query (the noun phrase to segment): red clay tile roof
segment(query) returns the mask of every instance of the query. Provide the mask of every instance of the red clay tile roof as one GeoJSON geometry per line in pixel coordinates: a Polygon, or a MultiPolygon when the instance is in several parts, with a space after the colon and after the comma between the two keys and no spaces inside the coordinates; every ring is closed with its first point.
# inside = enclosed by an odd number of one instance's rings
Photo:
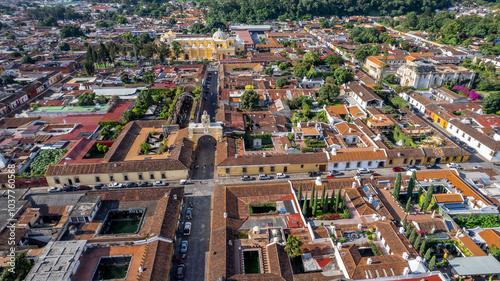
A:
{"type": "Polygon", "coordinates": [[[498,247],[500,246],[500,232],[496,230],[492,229],[488,229],[479,233],[479,234],[484,241],[485,241],[489,248],[498,247]]]}

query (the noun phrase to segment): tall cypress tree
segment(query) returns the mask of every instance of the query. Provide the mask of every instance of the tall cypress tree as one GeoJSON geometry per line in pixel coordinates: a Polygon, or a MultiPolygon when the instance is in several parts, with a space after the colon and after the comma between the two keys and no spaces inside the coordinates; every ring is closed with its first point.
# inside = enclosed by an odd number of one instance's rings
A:
{"type": "Polygon", "coordinates": [[[312,212],[312,216],[314,217],[316,216],[318,199],[318,192],[316,192],[316,194],[314,196],[314,200],[312,200],[313,202],[312,212]]]}
{"type": "Polygon", "coordinates": [[[304,200],[303,205],[302,212],[305,217],[307,217],[308,207],[307,197],[307,193],[306,191],[304,200]]]}
{"type": "Polygon", "coordinates": [[[314,182],[312,187],[311,194],[311,198],[309,206],[311,209],[313,206],[313,202],[312,198],[315,194],[315,184],[314,182]]]}
{"type": "Polygon", "coordinates": [[[413,190],[415,186],[416,178],[416,174],[414,170],[413,172],[409,182],[407,190],[407,200],[412,200],[413,190]]]}
{"type": "Polygon", "coordinates": [[[410,243],[413,243],[415,240],[417,234],[417,230],[418,229],[414,228],[411,233],[410,237],[408,239],[410,243]]]}
{"type": "Polygon", "coordinates": [[[422,204],[422,208],[423,210],[427,210],[432,200],[433,192],[434,188],[432,184],[431,185],[428,189],[425,196],[422,204]]]}
{"type": "Polygon", "coordinates": [[[323,214],[329,213],[328,212],[329,206],[329,202],[328,193],[326,193],[325,198],[325,199],[322,210],[323,214]]]}
{"type": "Polygon", "coordinates": [[[434,254],[431,259],[428,266],[428,267],[431,272],[434,268],[436,263],[436,257],[434,254]]]}
{"type": "Polygon", "coordinates": [[[428,261],[429,261],[431,257],[431,248],[429,248],[426,252],[425,256],[423,257],[428,261]]]}
{"type": "Polygon", "coordinates": [[[414,243],[414,248],[417,249],[419,248],[421,241],[421,235],[417,235],[417,237],[414,243]]]}
{"type": "Polygon", "coordinates": [[[426,245],[426,241],[428,240],[424,239],[421,244],[420,247],[419,251],[419,255],[422,256],[424,253],[426,245]]]}
{"type": "Polygon", "coordinates": [[[411,200],[408,200],[405,208],[405,211],[408,212],[410,211],[411,200]]]}
{"type": "Polygon", "coordinates": [[[343,210],[342,209],[346,208],[346,192],[345,190],[341,201],[341,208],[339,209],[343,210]]]}
{"type": "Polygon", "coordinates": [[[397,175],[395,182],[393,191],[393,195],[396,200],[399,200],[399,197],[401,185],[401,175],[400,171],[397,175]]]}
{"type": "Polygon", "coordinates": [[[340,188],[337,195],[335,203],[334,212],[337,213],[338,213],[339,201],[340,201],[341,193],[342,189],[340,188]]]}
{"type": "Polygon", "coordinates": [[[325,203],[325,199],[326,185],[323,185],[322,193],[321,198],[321,207],[323,210],[325,203]]]}
{"type": "Polygon", "coordinates": [[[297,197],[300,205],[302,198],[302,184],[300,184],[299,187],[298,191],[298,195],[297,197]]]}

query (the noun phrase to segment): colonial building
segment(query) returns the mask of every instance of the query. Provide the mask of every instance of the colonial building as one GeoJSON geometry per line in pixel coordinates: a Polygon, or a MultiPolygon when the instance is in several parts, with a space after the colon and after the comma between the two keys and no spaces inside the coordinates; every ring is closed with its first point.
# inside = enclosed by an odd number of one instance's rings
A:
{"type": "Polygon", "coordinates": [[[416,62],[409,62],[396,70],[396,75],[401,82],[401,86],[410,86],[416,89],[429,88],[434,85],[441,85],[447,82],[453,82],[470,86],[475,76],[475,72],[469,70],[463,67],[451,64],[435,65],[414,61],[416,62]]]}
{"type": "Polygon", "coordinates": [[[180,61],[207,60],[214,60],[220,55],[234,55],[238,52],[244,51],[245,45],[244,41],[237,35],[235,38],[227,36],[224,32],[219,29],[218,31],[214,33],[212,37],[202,37],[198,35],[185,35],[177,34],[171,31],[161,36],[160,41],[165,42],[173,48],[173,42],[177,42],[182,49],[182,53],[178,59],[180,61]]]}

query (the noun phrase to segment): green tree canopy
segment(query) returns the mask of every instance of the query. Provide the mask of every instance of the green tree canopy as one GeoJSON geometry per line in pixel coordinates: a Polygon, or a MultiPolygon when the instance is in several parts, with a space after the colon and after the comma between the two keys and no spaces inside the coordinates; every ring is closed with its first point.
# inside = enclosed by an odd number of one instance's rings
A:
{"type": "Polygon", "coordinates": [[[248,109],[251,110],[257,106],[259,101],[259,97],[258,93],[252,90],[247,90],[241,97],[241,102],[240,107],[244,109],[248,109]]]}
{"type": "Polygon", "coordinates": [[[289,235],[286,242],[285,250],[289,255],[292,258],[294,258],[302,254],[300,247],[303,245],[302,241],[300,241],[300,237],[297,235],[289,235]]]}

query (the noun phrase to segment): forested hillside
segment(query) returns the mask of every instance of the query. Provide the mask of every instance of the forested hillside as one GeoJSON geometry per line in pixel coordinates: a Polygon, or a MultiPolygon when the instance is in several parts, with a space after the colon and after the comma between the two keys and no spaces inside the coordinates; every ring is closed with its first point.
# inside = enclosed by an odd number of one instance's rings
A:
{"type": "MultiPolygon", "coordinates": [[[[402,15],[414,11],[420,14],[426,6],[433,9],[450,6],[451,0],[210,0],[210,9],[209,18],[217,18],[220,20],[232,22],[260,23],[268,19],[311,19],[313,15],[318,16],[337,15],[335,16],[354,15],[384,15],[391,16],[402,15]]],[[[200,1],[205,4],[208,1],[200,1]]]]}

